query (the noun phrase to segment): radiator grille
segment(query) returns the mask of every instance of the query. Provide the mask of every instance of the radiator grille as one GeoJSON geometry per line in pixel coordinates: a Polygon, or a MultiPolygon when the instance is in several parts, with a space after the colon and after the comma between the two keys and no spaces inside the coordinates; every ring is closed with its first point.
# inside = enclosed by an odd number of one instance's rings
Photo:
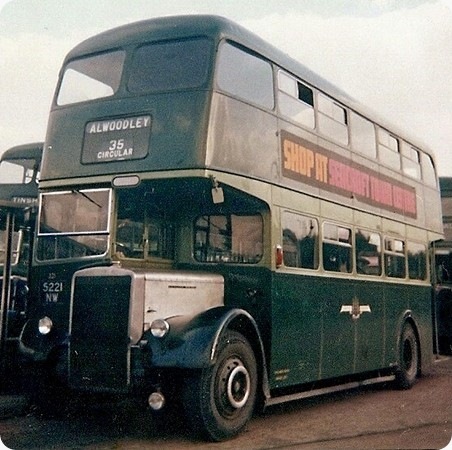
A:
{"type": "Polygon", "coordinates": [[[129,385],[129,309],[131,290],[131,276],[81,276],[75,278],[71,323],[69,377],[70,385],[75,388],[102,391],[124,391],[129,385]]]}

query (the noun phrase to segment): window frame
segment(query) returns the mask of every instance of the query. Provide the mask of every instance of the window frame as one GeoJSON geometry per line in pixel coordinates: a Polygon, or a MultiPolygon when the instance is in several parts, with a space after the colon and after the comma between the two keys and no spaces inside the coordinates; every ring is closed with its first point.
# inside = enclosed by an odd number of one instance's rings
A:
{"type": "MultiPolygon", "coordinates": [[[[393,279],[407,279],[407,267],[406,244],[406,240],[389,236],[384,236],[384,248],[383,252],[384,256],[384,272],[387,277],[393,279]],[[389,269],[389,265],[392,264],[389,258],[397,258],[398,262],[403,260],[403,274],[398,275],[398,269],[400,268],[396,267],[397,271],[395,271],[393,275],[389,269]],[[401,244],[403,248],[397,251],[396,244],[401,244]],[[394,243],[394,248],[388,248],[390,243],[394,243]]],[[[398,266],[398,263],[395,263],[394,266],[398,266]]]]}
{"type": "Polygon", "coordinates": [[[282,69],[278,69],[277,74],[277,99],[279,114],[285,118],[310,129],[316,129],[315,97],[314,89],[282,69]],[[310,93],[309,103],[303,99],[300,92],[301,87],[310,93]]]}
{"type": "Polygon", "coordinates": [[[353,227],[346,226],[328,221],[324,221],[322,224],[322,266],[324,270],[330,272],[352,274],[354,266],[353,255],[353,227]],[[333,239],[329,234],[327,238],[326,236],[325,226],[331,227],[335,227],[337,231],[337,239],[333,239]],[[348,241],[341,240],[340,234],[340,230],[345,230],[349,232],[348,241]],[[326,258],[326,250],[331,251],[335,246],[339,249],[331,253],[330,257],[326,258]],[[341,260],[337,261],[334,257],[335,254],[341,257],[345,255],[346,257],[341,260]],[[328,268],[326,263],[327,260],[332,263],[328,268]],[[346,252],[342,251],[346,248],[346,252]]]}
{"type": "Polygon", "coordinates": [[[318,270],[320,265],[319,256],[320,228],[318,218],[313,217],[289,210],[283,210],[281,213],[281,237],[283,256],[283,264],[285,268],[295,269],[318,270]],[[295,219],[314,222],[315,226],[310,228],[315,228],[313,239],[314,239],[314,243],[311,256],[312,266],[303,265],[302,261],[304,252],[300,248],[301,242],[309,235],[305,233],[300,240],[301,234],[296,230],[290,229],[287,227],[293,224],[292,220],[297,220],[295,219]],[[286,259],[287,250],[286,241],[284,239],[284,232],[288,230],[293,233],[296,240],[297,251],[296,260],[297,264],[293,265],[287,264],[288,258],[286,259]]]}
{"type": "Polygon", "coordinates": [[[396,136],[383,128],[378,127],[377,137],[378,141],[378,158],[381,164],[387,167],[401,171],[401,146],[400,139],[396,136]],[[395,142],[395,145],[390,144],[395,142]]]}
{"type": "Polygon", "coordinates": [[[367,229],[366,228],[356,227],[354,230],[354,252],[355,256],[356,272],[358,276],[364,276],[381,277],[383,273],[383,242],[382,237],[380,233],[376,231],[367,229]],[[378,237],[378,244],[373,244],[380,248],[379,249],[376,254],[371,256],[377,256],[378,260],[378,273],[370,273],[363,270],[360,270],[360,266],[359,262],[360,258],[366,258],[367,255],[363,257],[360,249],[357,242],[357,238],[360,234],[367,239],[366,243],[370,245],[370,239],[373,235],[378,237]]]}
{"type": "MultiPolygon", "coordinates": [[[[229,211],[224,213],[209,213],[197,215],[193,220],[193,257],[196,262],[201,263],[243,264],[248,265],[255,265],[261,262],[264,257],[264,219],[261,213],[257,212],[251,213],[238,213],[229,211]],[[237,239],[237,234],[233,233],[233,217],[252,217],[259,218],[260,222],[260,241],[250,242],[255,246],[260,247],[260,253],[253,254],[253,258],[245,253],[241,254],[234,252],[234,238],[237,239]],[[200,219],[205,220],[212,217],[223,217],[231,227],[229,236],[224,232],[227,228],[220,229],[219,226],[216,235],[224,237],[225,241],[230,243],[223,248],[219,247],[215,249],[210,238],[211,230],[211,223],[205,225],[199,224],[200,219]],[[205,233],[205,238],[200,238],[200,233],[205,233]]],[[[241,249],[241,244],[238,248],[241,249]]]]}
{"type": "Polygon", "coordinates": [[[331,97],[321,92],[317,92],[317,97],[316,101],[318,118],[318,129],[320,133],[343,145],[348,146],[350,142],[349,127],[348,109],[331,97]]]}
{"type": "Polygon", "coordinates": [[[215,69],[215,89],[242,101],[267,110],[273,111],[276,106],[274,72],[273,65],[269,60],[245,47],[232,41],[223,40],[218,47],[215,69]],[[255,92],[261,92],[256,87],[255,78],[244,76],[243,72],[237,71],[237,67],[246,68],[249,73],[255,74],[255,67],[251,68],[250,60],[263,65],[261,67],[267,67],[268,71],[265,75],[268,79],[261,78],[261,84],[270,83],[266,87],[271,87],[266,95],[264,91],[264,96],[254,95],[255,92]],[[241,62],[237,62],[231,67],[229,54],[228,59],[228,65],[222,66],[224,64],[226,51],[231,51],[243,58],[248,58],[247,63],[241,62]],[[239,76],[243,84],[238,84],[239,76]],[[248,95],[251,91],[253,95],[248,95]],[[267,94],[271,96],[266,98],[267,94]]]}

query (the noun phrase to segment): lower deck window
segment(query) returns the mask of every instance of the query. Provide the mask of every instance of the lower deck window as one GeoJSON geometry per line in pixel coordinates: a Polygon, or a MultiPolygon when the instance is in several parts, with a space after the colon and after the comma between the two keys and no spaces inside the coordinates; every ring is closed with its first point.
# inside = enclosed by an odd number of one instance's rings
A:
{"type": "Polygon", "coordinates": [[[329,271],[350,273],[352,270],[352,260],[351,229],[328,223],[325,223],[323,227],[323,266],[325,270],[329,271]]]}
{"type": "Polygon", "coordinates": [[[318,224],[315,219],[288,212],[284,212],[282,218],[283,224],[283,251],[284,265],[288,267],[293,267],[315,269],[318,267],[318,224]]]}
{"type": "Polygon", "coordinates": [[[404,241],[399,240],[395,239],[387,238],[385,240],[385,272],[388,277],[399,278],[405,278],[406,267],[405,252],[404,254],[405,245],[404,241]]]}
{"type": "Polygon", "coordinates": [[[357,269],[357,274],[374,275],[378,276],[382,274],[381,260],[381,239],[379,234],[358,229],[355,234],[355,249],[357,269]]]}
{"type": "Polygon", "coordinates": [[[224,215],[204,215],[199,217],[195,222],[195,260],[202,262],[243,263],[252,264],[260,261],[263,253],[263,223],[261,215],[242,215],[226,214],[224,215]]]}
{"type": "Polygon", "coordinates": [[[408,264],[408,273],[410,279],[415,279],[422,280],[426,279],[427,273],[427,254],[425,245],[412,242],[407,242],[408,264]]]}

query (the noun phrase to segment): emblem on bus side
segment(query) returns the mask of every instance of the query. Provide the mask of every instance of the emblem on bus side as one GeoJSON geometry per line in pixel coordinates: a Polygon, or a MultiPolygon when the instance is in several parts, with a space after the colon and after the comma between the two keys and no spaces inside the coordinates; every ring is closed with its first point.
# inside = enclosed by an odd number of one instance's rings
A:
{"type": "Polygon", "coordinates": [[[353,320],[355,320],[359,319],[360,315],[365,312],[371,312],[371,309],[369,305],[360,305],[359,303],[359,299],[355,296],[352,300],[352,305],[342,305],[341,308],[340,313],[341,313],[345,312],[350,314],[351,315],[353,320]]]}

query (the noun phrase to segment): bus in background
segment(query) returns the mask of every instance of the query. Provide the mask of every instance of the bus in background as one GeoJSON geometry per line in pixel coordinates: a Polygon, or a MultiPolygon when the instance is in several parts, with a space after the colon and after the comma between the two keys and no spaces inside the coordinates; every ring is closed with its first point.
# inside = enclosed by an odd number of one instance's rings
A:
{"type": "Polygon", "coordinates": [[[452,354],[452,178],[446,177],[439,178],[443,216],[444,240],[435,245],[435,259],[437,278],[434,314],[434,324],[435,348],[436,352],[443,354],[452,354]]]}
{"type": "Polygon", "coordinates": [[[49,410],[65,403],[58,394],[105,393],[142,396],[154,411],[182,401],[190,426],[217,442],[235,435],[245,427],[255,408],[372,382],[393,380],[398,387],[409,388],[432,361],[432,321],[431,244],[442,236],[439,187],[431,151],[393,128],[332,85],[243,28],[221,17],[193,15],[161,18],[123,26],[83,41],[66,56],[49,117],[40,182],[39,215],[33,261],[33,311],[21,334],[21,350],[28,358],[37,385],[36,400],[49,410]]]}
{"type": "Polygon", "coordinates": [[[3,153],[0,158],[0,267],[1,271],[0,284],[1,293],[0,338],[0,365],[2,369],[3,381],[2,388],[10,378],[5,375],[5,371],[15,375],[11,378],[17,379],[17,345],[20,332],[25,322],[27,309],[29,288],[28,281],[30,262],[38,200],[38,179],[43,147],[43,143],[33,143],[13,147],[3,153]]]}

